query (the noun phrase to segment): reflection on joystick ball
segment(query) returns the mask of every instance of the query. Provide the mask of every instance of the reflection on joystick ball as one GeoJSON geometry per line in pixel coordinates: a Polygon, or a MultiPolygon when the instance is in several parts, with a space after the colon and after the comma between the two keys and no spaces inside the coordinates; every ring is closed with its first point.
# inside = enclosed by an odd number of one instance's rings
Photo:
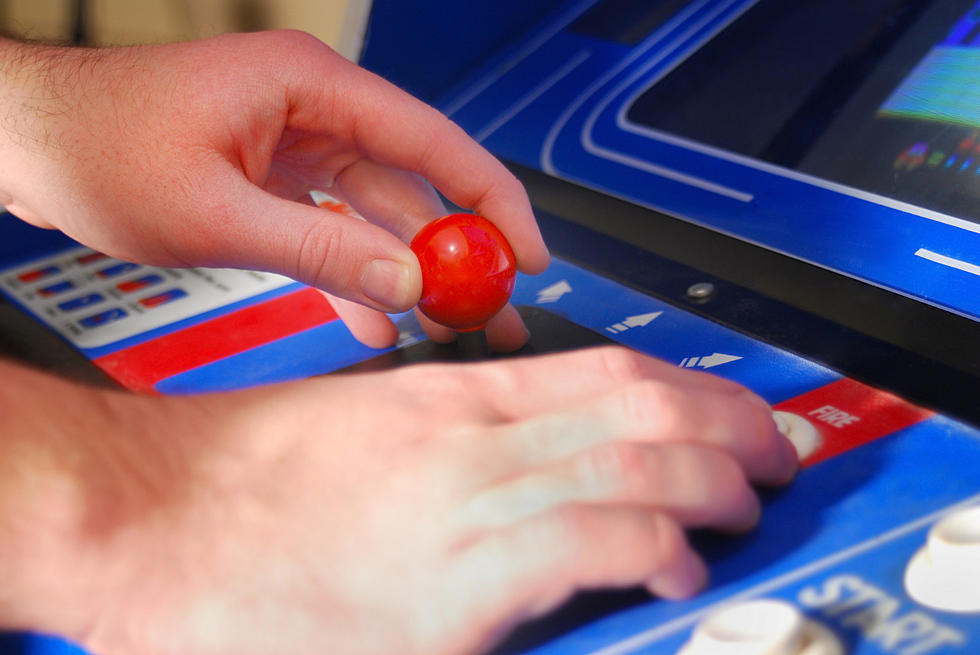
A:
{"type": "Polygon", "coordinates": [[[461,351],[465,358],[484,357],[488,355],[484,331],[487,322],[505,306],[513,292],[516,276],[516,258],[512,248],[500,230],[487,219],[473,214],[452,214],[438,219],[424,226],[410,244],[420,263],[423,287],[418,309],[429,319],[458,331],[461,351]]]}

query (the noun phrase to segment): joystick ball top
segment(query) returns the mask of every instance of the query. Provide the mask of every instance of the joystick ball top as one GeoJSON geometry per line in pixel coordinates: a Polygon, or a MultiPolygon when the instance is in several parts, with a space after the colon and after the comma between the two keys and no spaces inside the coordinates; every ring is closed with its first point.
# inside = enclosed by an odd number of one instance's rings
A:
{"type": "Polygon", "coordinates": [[[423,287],[418,307],[430,319],[461,332],[483,329],[488,320],[507,304],[514,287],[516,274],[516,258],[510,245],[498,228],[485,218],[470,214],[453,214],[438,219],[424,226],[411,242],[411,248],[420,262],[423,287]]]}

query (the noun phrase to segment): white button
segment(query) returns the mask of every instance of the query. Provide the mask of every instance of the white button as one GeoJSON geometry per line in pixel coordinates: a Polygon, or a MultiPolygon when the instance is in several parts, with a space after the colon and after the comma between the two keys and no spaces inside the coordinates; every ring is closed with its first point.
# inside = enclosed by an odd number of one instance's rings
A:
{"type": "Polygon", "coordinates": [[[980,543],[980,505],[955,512],[942,519],[930,529],[925,546],[914,555],[906,569],[905,580],[906,590],[913,599],[922,604],[936,609],[963,612],[980,612],[980,543]]]}
{"type": "Polygon", "coordinates": [[[842,655],[843,650],[839,641],[826,628],[815,622],[807,620],[800,610],[792,604],[776,600],[763,599],[727,605],[711,614],[696,627],[689,642],[679,651],[678,655],[842,655]]]}
{"type": "Polygon", "coordinates": [[[822,441],[818,432],[811,422],[796,414],[778,410],[773,412],[773,418],[778,430],[792,442],[801,461],[806,459],[820,447],[822,441]]]}

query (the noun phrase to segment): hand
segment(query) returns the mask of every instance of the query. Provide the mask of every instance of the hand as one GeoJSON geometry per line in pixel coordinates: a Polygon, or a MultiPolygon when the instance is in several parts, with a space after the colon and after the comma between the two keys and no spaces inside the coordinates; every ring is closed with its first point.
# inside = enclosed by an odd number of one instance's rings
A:
{"type": "Polygon", "coordinates": [[[783,483],[795,473],[796,451],[776,430],[767,404],[737,385],[613,347],[530,359],[468,365],[425,365],[382,373],[330,377],[226,395],[185,398],[140,398],[142,434],[125,435],[135,456],[106,458],[129,466],[100,480],[129,480],[111,495],[85,548],[70,557],[70,571],[94,581],[85,598],[98,615],[71,635],[102,655],[248,655],[365,654],[449,655],[486,650],[517,623],[550,610],[578,589],[640,585],[668,599],[692,596],[706,581],[705,567],[684,538],[685,527],[706,526],[735,531],[749,529],[759,517],[759,504],[748,482],[783,483]]]}
{"type": "MultiPolygon", "coordinates": [[[[440,113],[346,60],[309,35],[297,31],[224,36],[200,42],[134,48],[70,49],[32,46],[0,40],[0,84],[2,91],[0,199],[12,212],[35,225],[58,228],[79,241],[123,259],[165,266],[227,266],[275,271],[318,287],[336,298],[337,311],[359,338],[373,346],[390,346],[398,332],[382,311],[405,311],[417,303],[422,288],[418,262],[406,245],[422,225],[447,212],[426,179],[455,203],[495,221],[514,247],[520,270],[534,274],[547,268],[548,256],[521,184],[496,160],[440,113]],[[367,218],[367,223],[309,205],[310,189],[327,190],[345,200],[367,218]]],[[[509,306],[488,325],[488,339],[500,350],[516,349],[527,339],[523,323],[509,306]]],[[[445,341],[448,331],[423,320],[432,337],[445,341]]]]}

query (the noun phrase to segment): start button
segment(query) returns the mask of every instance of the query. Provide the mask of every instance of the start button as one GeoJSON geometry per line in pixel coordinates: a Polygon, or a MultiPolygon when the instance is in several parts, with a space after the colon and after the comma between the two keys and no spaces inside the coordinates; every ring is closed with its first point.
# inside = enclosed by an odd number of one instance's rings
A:
{"type": "Polygon", "coordinates": [[[814,621],[808,620],[796,606],[783,601],[764,599],[726,605],[703,620],[695,629],[689,642],[679,651],[677,655],[843,655],[843,649],[838,639],[826,628],[814,621]]]}

